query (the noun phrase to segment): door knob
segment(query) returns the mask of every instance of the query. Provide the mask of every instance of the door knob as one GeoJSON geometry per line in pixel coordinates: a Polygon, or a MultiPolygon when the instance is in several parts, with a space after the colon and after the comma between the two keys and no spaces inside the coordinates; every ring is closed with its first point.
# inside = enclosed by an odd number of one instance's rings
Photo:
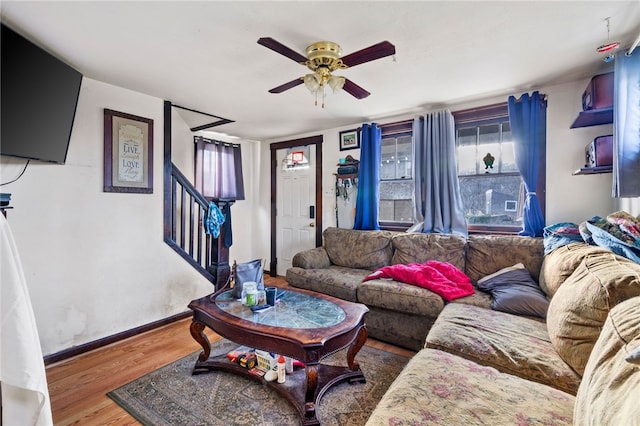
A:
{"type": "Polygon", "coordinates": [[[311,227],[315,227],[315,222],[312,222],[308,225],[311,227]]]}

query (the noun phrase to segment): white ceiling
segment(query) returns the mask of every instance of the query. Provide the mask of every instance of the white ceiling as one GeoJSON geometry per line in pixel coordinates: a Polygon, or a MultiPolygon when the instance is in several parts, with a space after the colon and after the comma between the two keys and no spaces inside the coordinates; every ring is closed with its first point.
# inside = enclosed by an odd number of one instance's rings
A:
{"type": "Polygon", "coordinates": [[[213,129],[249,140],[269,140],[372,120],[384,121],[389,118],[489,97],[513,95],[546,86],[588,77],[606,66],[595,49],[608,40],[605,18],[611,17],[611,41],[618,41],[627,49],[640,33],[640,1],[531,1],[313,2],[247,2],[193,1],[91,2],[32,2],[3,0],[1,4],[2,21],[82,72],[84,76],[170,101],[176,104],[236,121],[213,129]],[[267,90],[306,74],[308,69],[256,43],[259,38],[268,36],[303,54],[307,45],[326,39],[340,44],[345,55],[387,39],[396,46],[396,56],[377,60],[339,72],[373,94],[360,101],[343,92],[326,97],[326,108],[315,107],[313,97],[302,85],[280,94],[270,94],[267,90]]]}

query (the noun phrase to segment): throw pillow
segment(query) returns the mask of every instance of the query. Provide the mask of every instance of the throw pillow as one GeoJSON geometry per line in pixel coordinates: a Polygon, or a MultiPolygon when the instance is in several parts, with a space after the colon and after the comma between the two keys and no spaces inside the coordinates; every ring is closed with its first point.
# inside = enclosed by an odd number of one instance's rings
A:
{"type": "Polygon", "coordinates": [[[493,301],[491,305],[492,309],[514,314],[534,316],[545,318],[549,304],[545,295],[522,263],[517,264],[500,270],[477,281],[478,288],[491,294],[493,301]]]}

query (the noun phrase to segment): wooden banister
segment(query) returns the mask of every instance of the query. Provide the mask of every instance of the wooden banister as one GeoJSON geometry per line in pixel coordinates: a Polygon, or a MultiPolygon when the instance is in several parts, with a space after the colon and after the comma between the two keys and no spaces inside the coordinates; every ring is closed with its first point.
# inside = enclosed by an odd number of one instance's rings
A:
{"type": "Polygon", "coordinates": [[[170,176],[170,198],[169,212],[165,212],[164,241],[204,276],[209,280],[215,283],[218,279],[210,270],[211,265],[217,262],[217,259],[213,259],[214,248],[219,244],[218,240],[205,233],[202,223],[204,216],[208,213],[209,203],[195,188],[173,163],[171,163],[170,176]]]}

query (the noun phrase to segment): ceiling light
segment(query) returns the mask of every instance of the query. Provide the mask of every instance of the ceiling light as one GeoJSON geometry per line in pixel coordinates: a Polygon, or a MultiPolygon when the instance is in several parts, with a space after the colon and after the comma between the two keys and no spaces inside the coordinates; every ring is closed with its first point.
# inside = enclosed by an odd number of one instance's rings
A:
{"type": "Polygon", "coordinates": [[[321,81],[320,77],[316,74],[308,74],[304,76],[304,83],[307,88],[311,93],[315,93],[321,86],[320,81],[321,81]]]}
{"type": "Polygon", "coordinates": [[[345,81],[344,77],[331,75],[331,67],[323,66],[319,66],[314,73],[308,74],[303,77],[305,87],[316,97],[315,104],[317,106],[318,95],[320,95],[322,99],[322,107],[324,108],[325,87],[329,86],[332,90],[334,94],[343,88],[345,81]]]}
{"type": "Polygon", "coordinates": [[[340,76],[331,76],[328,81],[328,85],[330,86],[333,91],[333,93],[335,93],[342,89],[345,83],[345,78],[340,76]]]}
{"type": "Polygon", "coordinates": [[[322,98],[322,107],[324,108],[325,87],[329,86],[335,94],[342,89],[345,83],[345,78],[340,76],[333,76],[331,73],[336,70],[346,68],[340,59],[341,51],[340,46],[335,43],[325,41],[315,43],[307,47],[306,52],[308,58],[307,65],[314,73],[305,75],[303,80],[306,87],[316,98],[315,104],[317,107],[317,99],[320,94],[322,98]]]}

